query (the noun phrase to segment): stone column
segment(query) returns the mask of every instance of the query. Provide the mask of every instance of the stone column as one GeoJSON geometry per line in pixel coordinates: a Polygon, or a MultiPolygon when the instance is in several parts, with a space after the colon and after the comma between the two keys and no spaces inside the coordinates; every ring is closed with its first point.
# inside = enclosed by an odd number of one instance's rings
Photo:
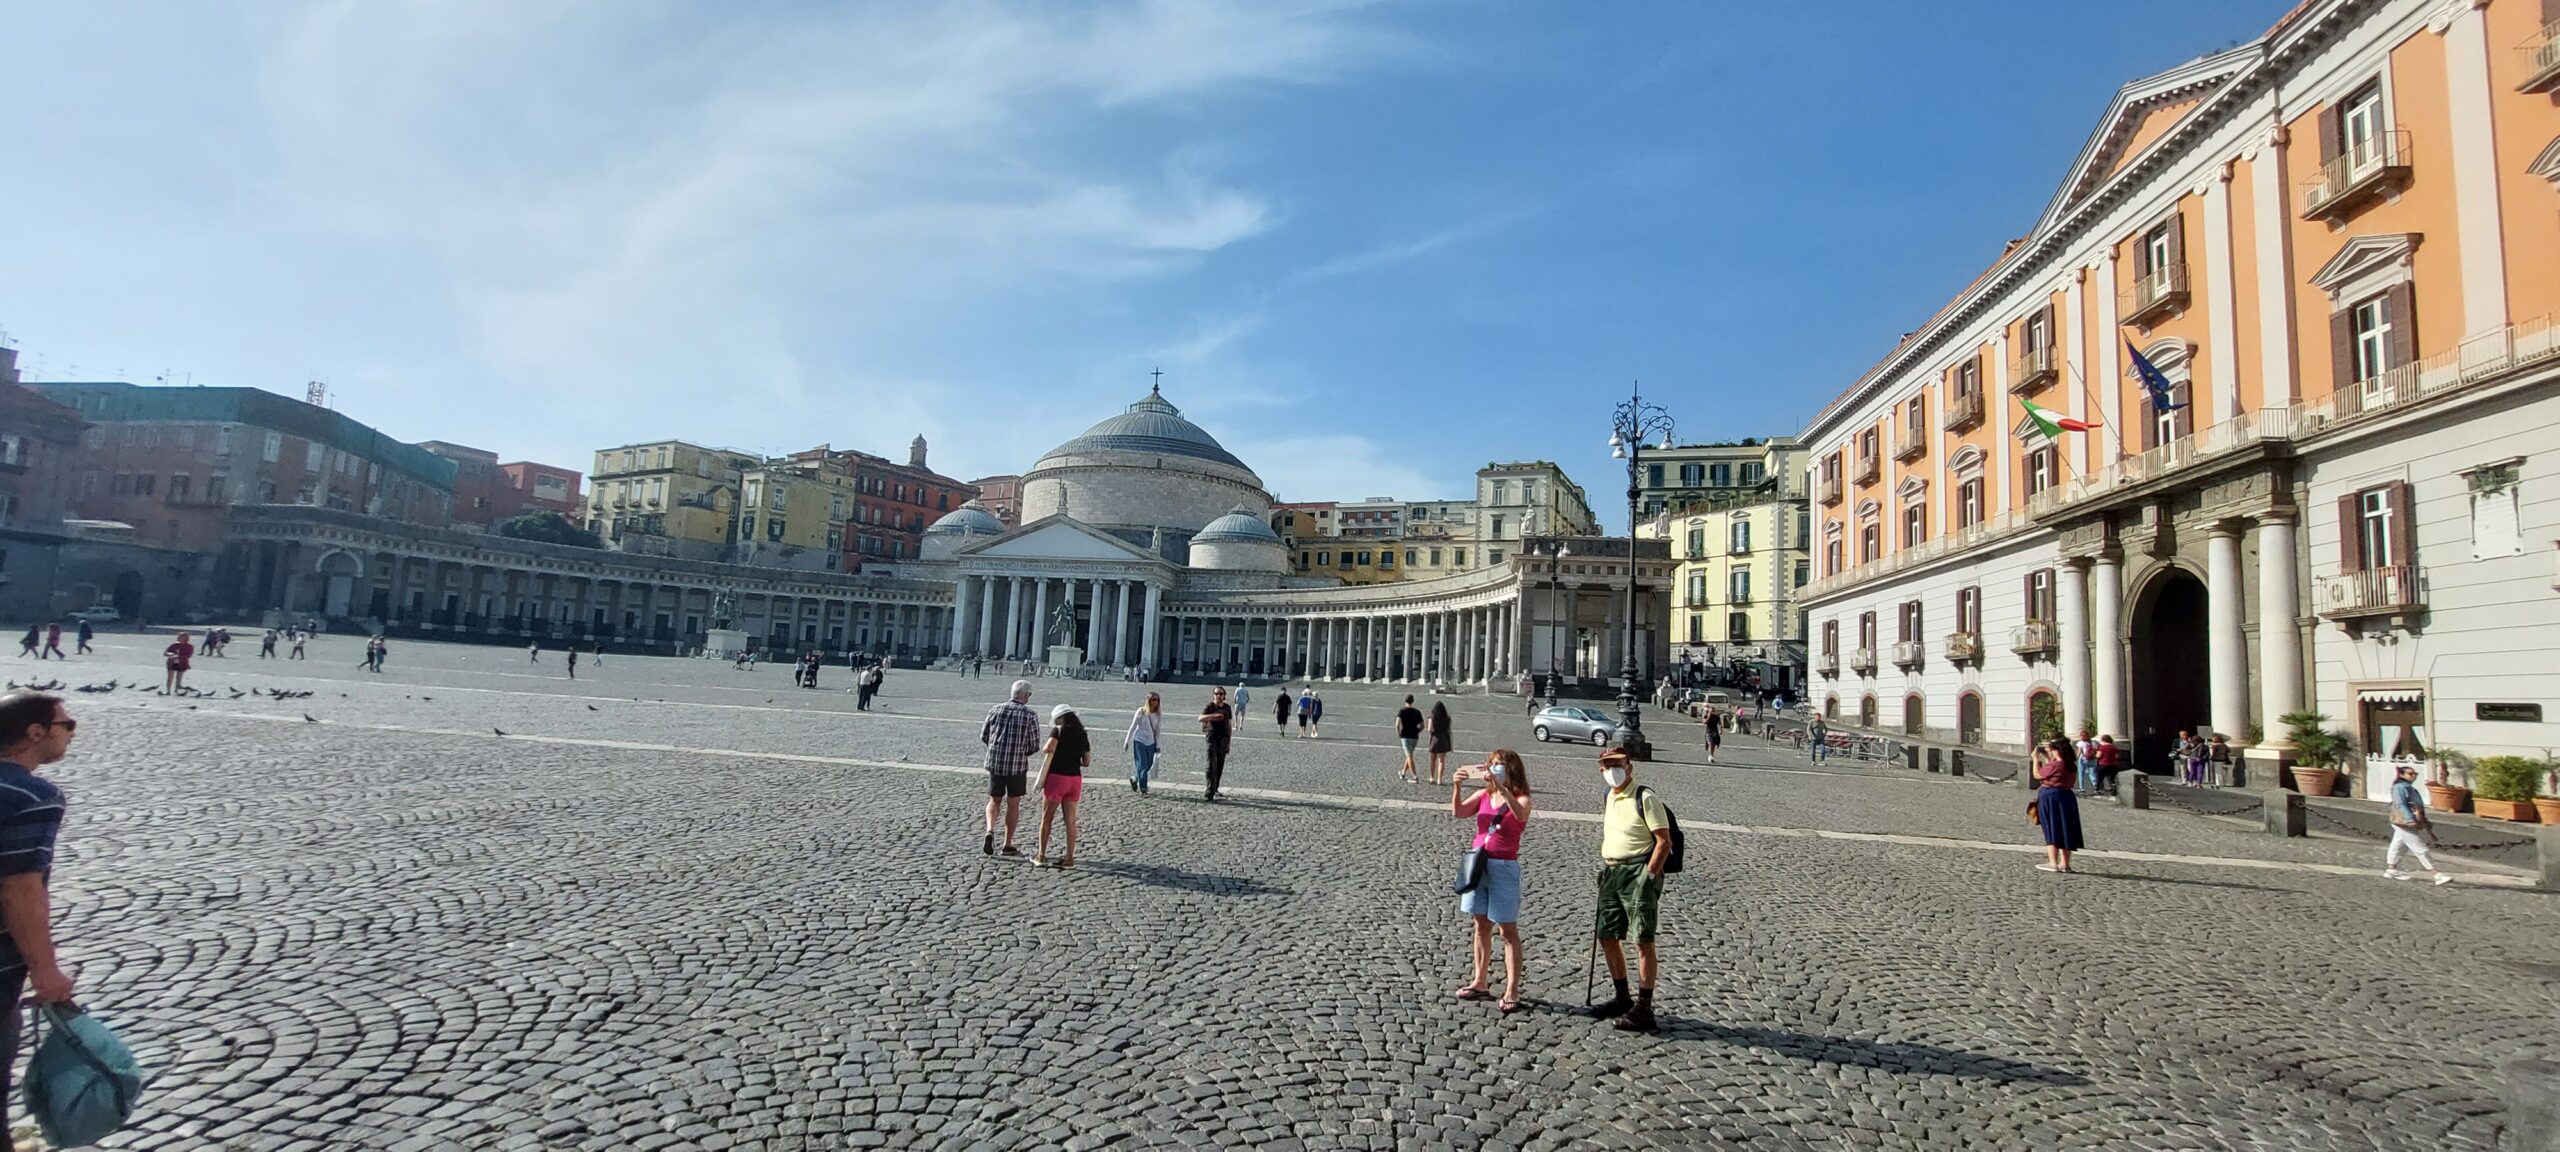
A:
{"type": "Polygon", "coordinates": [[[2056,568],[2056,605],[2059,636],[2059,672],[2066,735],[2076,738],[2082,726],[2096,723],[2091,705],[2090,672],[2090,630],[2088,618],[2088,583],[2086,561],[2071,559],[2056,568]]]}
{"type": "Polygon", "coordinates": [[[993,577],[983,576],[977,578],[975,593],[978,602],[975,613],[976,654],[980,659],[995,655],[989,651],[992,640],[992,626],[996,615],[995,608],[996,583],[993,577]]]}
{"type": "Polygon", "coordinates": [[[1018,576],[1007,577],[1008,595],[1008,604],[1005,616],[1005,631],[1001,658],[1009,660],[1021,658],[1022,617],[1024,604],[1028,591],[1025,578],[1018,576]]]}
{"type": "Polygon", "coordinates": [[[2245,631],[2239,522],[2222,521],[2209,529],[2207,578],[2210,721],[2215,731],[2236,742],[2242,739],[2248,722],[2248,657],[2245,631]]]}
{"type": "MultiPolygon", "coordinates": [[[[2296,517],[2292,508],[2260,512],[2257,524],[2261,713],[2264,738],[2260,746],[2281,748],[2287,746],[2280,717],[2303,709],[2303,647],[2298,620],[2299,605],[2297,584],[2296,517]]],[[[2230,735],[2236,742],[2242,734],[2236,729],[2230,735]]]]}
{"type": "Polygon", "coordinates": [[[1144,602],[1144,615],[1141,630],[1141,652],[1145,666],[1149,669],[1151,676],[1158,668],[1158,621],[1161,609],[1161,588],[1151,582],[1147,584],[1144,602]]]}
{"type": "Polygon", "coordinates": [[[1085,581],[1089,588],[1090,614],[1086,624],[1084,649],[1087,661],[1099,661],[1101,657],[1103,614],[1103,582],[1097,578],[1085,581]]]}
{"type": "MultiPolygon", "coordinates": [[[[965,622],[963,618],[966,607],[970,602],[975,577],[963,575],[954,583],[954,602],[947,648],[953,652],[959,651],[965,642],[965,622]]],[[[848,616],[847,634],[850,635],[850,621],[848,616]]]]}
{"type": "Polygon", "coordinates": [[[1477,628],[1474,610],[1460,610],[1458,617],[1458,628],[1460,639],[1459,653],[1456,663],[1457,670],[1453,680],[1460,683],[1472,682],[1475,678],[1477,628]]]}
{"type": "Polygon", "coordinates": [[[2225,422],[2241,413],[2241,399],[2237,377],[2237,309],[2231,223],[2233,210],[2229,193],[2229,182],[2234,165],[2224,164],[2210,177],[2203,203],[2205,276],[2208,300],[2208,335],[2203,354],[2208,396],[2197,394],[2192,405],[2198,431],[2208,424],[2225,422]]]}
{"type": "Polygon", "coordinates": [[[1051,579],[1044,576],[1036,579],[1034,589],[1034,604],[1032,614],[1028,621],[1031,627],[1031,637],[1028,656],[1033,660],[1045,662],[1050,639],[1047,634],[1049,612],[1048,608],[1051,579]]]}
{"type": "Polygon", "coordinates": [[[2101,733],[2115,735],[2120,742],[2131,739],[2126,713],[2125,646],[2121,620],[2122,586],[2119,557],[2111,549],[2095,558],[2091,574],[2093,607],[2092,618],[2093,708],[2101,733]]]}
{"type": "Polygon", "coordinates": [[[1421,661],[1421,646],[1419,640],[1419,627],[1422,618],[1416,614],[1407,614],[1401,617],[1403,624],[1403,651],[1404,679],[1410,683],[1422,682],[1421,661]]]}

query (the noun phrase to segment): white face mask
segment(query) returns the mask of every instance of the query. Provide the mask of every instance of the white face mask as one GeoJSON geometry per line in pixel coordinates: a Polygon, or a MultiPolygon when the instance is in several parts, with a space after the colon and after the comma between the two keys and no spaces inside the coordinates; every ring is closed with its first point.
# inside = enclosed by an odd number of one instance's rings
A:
{"type": "Polygon", "coordinates": [[[1489,772],[1492,779],[1498,782],[1507,780],[1507,766],[1498,762],[1489,766],[1489,772]]]}
{"type": "Polygon", "coordinates": [[[1629,770],[1622,767],[1611,767],[1603,770],[1604,779],[1612,789],[1619,789],[1625,787],[1630,778],[1629,770]]]}

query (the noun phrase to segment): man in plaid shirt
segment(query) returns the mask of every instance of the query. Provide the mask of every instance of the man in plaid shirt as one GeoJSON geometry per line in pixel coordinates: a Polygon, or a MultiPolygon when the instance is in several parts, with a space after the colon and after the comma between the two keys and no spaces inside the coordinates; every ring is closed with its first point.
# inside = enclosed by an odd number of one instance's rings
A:
{"type": "Polygon", "coordinates": [[[1000,799],[1004,814],[1003,855],[1020,856],[1014,845],[1021,799],[1025,791],[1030,757],[1041,745],[1041,722],[1028,704],[1032,689],[1027,679],[1013,682],[1010,700],[992,707],[982,727],[982,740],[987,749],[983,763],[990,777],[982,851],[990,856],[997,852],[995,829],[1000,799]]]}

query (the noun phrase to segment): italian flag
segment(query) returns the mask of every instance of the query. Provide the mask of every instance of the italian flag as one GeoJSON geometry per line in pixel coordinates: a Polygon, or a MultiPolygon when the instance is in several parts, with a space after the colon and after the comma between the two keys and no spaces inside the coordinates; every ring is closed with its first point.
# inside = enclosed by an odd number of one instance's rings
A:
{"type": "Polygon", "coordinates": [[[2058,439],[2061,433],[2068,431],[2077,432],[2093,430],[2098,425],[2068,417],[2040,406],[2022,398],[2018,401],[2024,409],[2028,418],[2040,432],[2050,439],[2058,439]]]}

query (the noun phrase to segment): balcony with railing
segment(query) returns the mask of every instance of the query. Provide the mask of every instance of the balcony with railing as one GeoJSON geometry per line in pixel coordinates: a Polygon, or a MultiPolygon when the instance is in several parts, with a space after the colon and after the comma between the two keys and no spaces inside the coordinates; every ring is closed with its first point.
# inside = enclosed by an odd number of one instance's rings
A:
{"type": "Polygon", "coordinates": [[[2015,395],[2031,395],[2053,384],[2058,378],[2059,364],[2055,349],[2051,347],[2029,347],[2012,362],[2010,390],[2015,395]]]}
{"type": "Polygon", "coordinates": [[[1907,670],[1915,669],[1921,666],[1924,661],[1926,646],[1922,641],[1900,641],[1895,644],[1892,652],[1894,664],[1898,667],[1907,670]]]}
{"type": "Polygon", "coordinates": [[[1837,678],[1841,664],[1837,650],[1825,650],[1816,657],[1815,670],[1818,674],[1826,678],[1837,678]]]}
{"type": "Polygon", "coordinates": [[[2060,646],[2058,626],[2054,622],[2045,620],[2031,620],[2012,631],[2011,651],[2022,656],[2050,656],[2058,652],[2060,646]]]}
{"type": "Polygon", "coordinates": [[[1816,499],[1824,505],[1837,505],[1843,501],[1843,486],[1836,476],[1827,475],[1817,478],[1815,485],[1816,499]]]}
{"type": "Polygon", "coordinates": [[[1978,661],[1981,657],[1980,635],[1976,632],[1955,632],[1945,636],[1945,656],[1951,662],[1959,664],[1978,661]]]}
{"type": "Polygon", "coordinates": [[[1897,460],[1907,462],[1914,460],[1924,455],[1927,449],[1927,434],[1923,428],[1906,421],[1897,425],[1893,440],[1894,454],[1897,460]]]}
{"type": "Polygon", "coordinates": [[[1881,472],[1880,456],[1864,456],[1856,461],[1854,482],[1861,485],[1872,484],[1880,478],[1881,472]]]}
{"type": "Polygon", "coordinates": [[[1962,431],[1980,423],[1985,415],[1985,406],[1981,392],[1960,389],[1950,394],[1947,403],[1948,407],[1943,425],[1947,431],[1962,431]]]}
{"type": "Polygon", "coordinates": [[[2137,277],[2133,285],[2120,294],[2121,324],[2144,325],[2186,306],[2189,299],[2188,269],[2184,262],[2172,262],[2156,267],[2137,277]]]}
{"type": "Polygon", "coordinates": [[[2340,155],[2324,164],[2314,178],[2303,185],[2303,218],[2311,220],[2337,220],[2349,215],[2368,202],[2405,186],[2410,169],[2410,136],[2406,129],[2394,129],[2346,146],[2340,155]]]}
{"type": "Polygon", "coordinates": [[[1874,647],[1862,647],[1852,651],[1850,658],[1852,670],[1863,675],[1870,675],[1877,669],[1877,655],[1874,647]]]}
{"type": "Polygon", "coordinates": [[[2516,50],[2521,57],[2526,78],[2519,86],[2519,91],[2527,94],[2560,90],[2560,20],[2545,25],[2516,50]]]}
{"type": "Polygon", "coordinates": [[[1743,606],[1752,603],[1753,599],[1751,591],[1746,588],[1728,588],[1728,603],[1735,606],[1743,606]]]}
{"type": "Polygon", "coordinates": [[[2415,565],[2393,565],[2319,577],[2314,580],[2316,614],[2327,619],[2345,621],[2372,617],[2412,615],[2425,609],[2424,571],[2415,565]]]}

